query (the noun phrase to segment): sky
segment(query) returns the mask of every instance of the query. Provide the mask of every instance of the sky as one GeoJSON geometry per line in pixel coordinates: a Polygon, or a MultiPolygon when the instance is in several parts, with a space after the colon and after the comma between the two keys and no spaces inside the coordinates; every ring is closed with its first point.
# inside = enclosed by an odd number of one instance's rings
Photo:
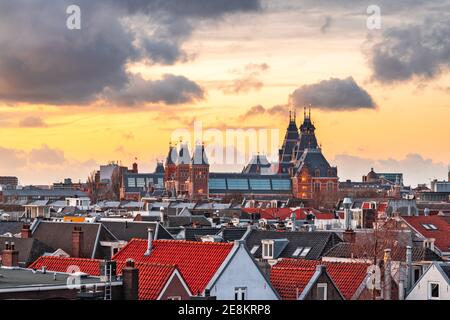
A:
{"type": "MultiPolygon", "coordinates": [[[[365,0],[227,0],[97,0],[18,0],[0,2],[0,175],[16,175],[22,184],[49,184],[67,177],[82,181],[101,164],[116,160],[129,167],[136,158],[141,171],[152,172],[157,160],[165,160],[170,142],[177,143],[180,129],[193,132],[195,123],[201,123],[204,131],[225,133],[227,129],[279,130],[275,145],[280,145],[289,120],[289,110],[296,110],[298,124],[302,121],[304,107],[310,105],[318,139],[330,164],[336,166],[341,180],[351,179],[357,181],[373,167],[378,172],[403,172],[406,184],[430,183],[430,179],[445,179],[450,161],[450,0],[407,0],[403,1],[365,0]],[[67,29],[67,7],[74,4],[80,8],[80,29],[67,29]],[[380,10],[380,19],[374,12],[371,4],[380,10]]],[[[227,150],[234,147],[230,141],[203,136],[195,140],[191,134],[191,145],[202,141],[209,147],[227,150]]],[[[224,165],[214,162],[211,171],[230,171],[242,169],[242,164],[224,165]]],[[[256,152],[268,152],[265,148],[238,148],[237,152],[249,157],[256,152]]]]}

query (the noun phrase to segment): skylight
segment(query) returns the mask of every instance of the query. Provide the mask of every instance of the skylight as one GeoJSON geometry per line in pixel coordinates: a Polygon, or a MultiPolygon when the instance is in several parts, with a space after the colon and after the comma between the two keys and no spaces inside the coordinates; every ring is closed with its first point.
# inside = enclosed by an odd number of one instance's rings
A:
{"type": "Polygon", "coordinates": [[[305,247],[300,256],[302,257],[306,257],[306,255],[310,252],[311,248],[312,247],[305,247]]]}
{"type": "Polygon", "coordinates": [[[298,257],[300,253],[303,249],[303,247],[298,247],[294,252],[292,255],[294,257],[298,257]]]}
{"type": "Polygon", "coordinates": [[[256,246],[253,246],[250,252],[252,253],[250,254],[255,254],[259,247],[259,245],[254,245],[256,246]]]}

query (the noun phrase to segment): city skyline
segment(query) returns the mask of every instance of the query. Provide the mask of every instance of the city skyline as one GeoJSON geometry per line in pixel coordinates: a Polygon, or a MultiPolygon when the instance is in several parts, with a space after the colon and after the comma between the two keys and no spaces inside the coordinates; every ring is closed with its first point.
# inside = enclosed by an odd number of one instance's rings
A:
{"type": "Polygon", "coordinates": [[[449,30],[448,1],[405,1],[398,5],[380,0],[382,29],[368,30],[367,25],[369,2],[348,0],[336,5],[329,1],[276,1],[234,1],[228,6],[214,5],[204,12],[179,12],[173,8],[159,8],[160,16],[146,8],[127,8],[128,2],[108,6],[109,17],[98,16],[98,6],[80,0],[83,18],[80,30],[66,30],[65,0],[43,12],[35,10],[41,1],[33,5],[20,2],[14,10],[6,5],[0,11],[2,31],[14,20],[27,19],[35,24],[21,24],[14,34],[0,32],[0,43],[9,43],[1,58],[0,81],[0,175],[18,175],[22,184],[48,184],[67,177],[84,180],[98,165],[115,159],[130,167],[136,156],[143,171],[153,171],[157,159],[164,160],[172,131],[182,128],[191,128],[195,120],[210,128],[274,128],[279,130],[281,143],[288,119],[288,100],[297,107],[297,114],[300,119],[304,105],[313,104],[313,117],[323,151],[333,166],[337,166],[340,179],[358,180],[373,167],[380,172],[404,172],[405,184],[429,183],[431,179],[445,179],[450,156],[447,146],[450,129],[447,124],[450,113],[449,98],[450,78],[448,70],[449,57],[444,55],[449,43],[437,41],[449,30]],[[91,38],[103,45],[91,49],[88,45],[91,38]],[[102,49],[114,52],[120,48],[116,56],[104,56],[102,49]],[[62,17],[45,24],[48,15],[62,17]]]}

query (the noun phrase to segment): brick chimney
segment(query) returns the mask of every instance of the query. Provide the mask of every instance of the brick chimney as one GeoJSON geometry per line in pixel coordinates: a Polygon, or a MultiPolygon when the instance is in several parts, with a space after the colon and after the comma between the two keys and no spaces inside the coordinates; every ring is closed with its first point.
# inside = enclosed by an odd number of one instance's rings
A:
{"type": "Polygon", "coordinates": [[[5,247],[3,251],[2,252],[2,266],[5,267],[18,267],[19,265],[19,256],[18,258],[19,253],[16,249],[15,251],[15,246],[14,242],[8,243],[10,242],[5,242],[5,247]]]}
{"type": "Polygon", "coordinates": [[[345,230],[343,234],[343,238],[344,242],[349,243],[355,243],[356,239],[356,232],[353,230],[345,230]]]}
{"type": "Polygon", "coordinates": [[[128,259],[125,266],[122,271],[123,287],[123,300],[138,300],[139,282],[139,270],[135,267],[135,263],[133,259],[128,259]]]}
{"type": "Polygon", "coordinates": [[[83,237],[84,233],[82,230],[81,226],[76,226],[73,228],[72,235],[72,257],[82,257],[82,252],[84,245],[83,237]]]}
{"type": "Polygon", "coordinates": [[[30,238],[32,237],[31,228],[30,230],[30,225],[28,224],[24,224],[21,230],[21,238],[30,238]]]}

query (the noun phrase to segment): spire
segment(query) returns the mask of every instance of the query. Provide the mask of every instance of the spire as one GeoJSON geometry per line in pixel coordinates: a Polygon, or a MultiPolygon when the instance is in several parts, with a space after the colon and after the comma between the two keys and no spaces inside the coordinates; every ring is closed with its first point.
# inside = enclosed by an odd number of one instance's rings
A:
{"type": "Polygon", "coordinates": [[[311,103],[309,106],[309,119],[311,119],[311,103]]]}

